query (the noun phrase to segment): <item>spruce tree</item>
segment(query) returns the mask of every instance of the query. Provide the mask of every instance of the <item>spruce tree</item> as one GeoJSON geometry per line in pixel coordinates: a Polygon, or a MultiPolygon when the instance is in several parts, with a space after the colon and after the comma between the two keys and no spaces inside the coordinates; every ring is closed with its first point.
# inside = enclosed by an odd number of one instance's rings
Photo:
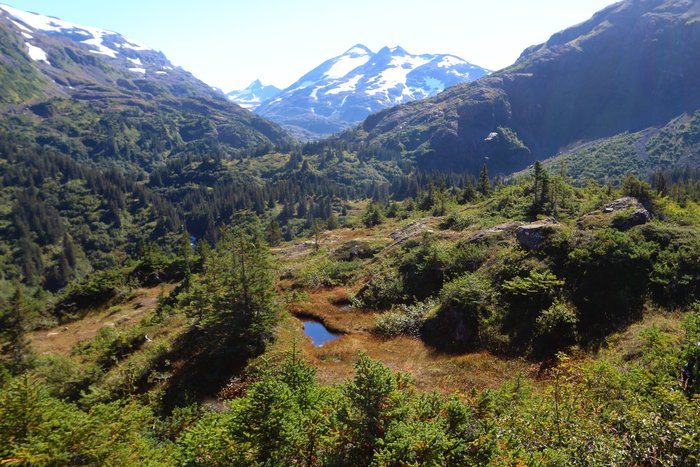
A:
{"type": "Polygon", "coordinates": [[[24,301],[22,291],[19,284],[15,284],[15,290],[9,302],[10,303],[0,303],[0,367],[4,367],[9,370],[11,374],[17,374],[26,369],[28,357],[30,353],[30,345],[24,331],[24,313],[23,315],[24,301]]]}
{"type": "Polygon", "coordinates": [[[483,196],[488,196],[491,191],[491,185],[489,177],[487,164],[484,164],[481,170],[477,186],[477,191],[483,196]]]}
{"type": "Polygon", "coordinates": [[[276,218],[272,218],[269,223],[267,229],[267,240],[270,246],[278,246],[281,242],[283,238],[283,233],[280,225],[276,218]]]}

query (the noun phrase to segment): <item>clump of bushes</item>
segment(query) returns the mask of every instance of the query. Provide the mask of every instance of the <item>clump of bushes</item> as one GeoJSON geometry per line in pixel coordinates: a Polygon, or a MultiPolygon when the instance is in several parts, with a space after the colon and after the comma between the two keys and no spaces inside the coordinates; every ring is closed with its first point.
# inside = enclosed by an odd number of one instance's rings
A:
{"type": "Polygon", "coordinates": [[[362,264],[361,260],[347,261],[336,260],[323,256],[311,261],[293,274],[298,284],[308,288],[332,287],[344,285],[348,284],[354,279],[362,264]]]}
{"type": "Polygon", "coordinates": [[[376,332],[383,337],[394,337],[402,335],[420,337],[424,323],[428,318],[430,312],[434,310],[437,304],[435,300],[429,299],[423,302],[418,302],[410,305],[404,304],[395,306],[389,311],[379,316],[376,325],[376,332]]]}

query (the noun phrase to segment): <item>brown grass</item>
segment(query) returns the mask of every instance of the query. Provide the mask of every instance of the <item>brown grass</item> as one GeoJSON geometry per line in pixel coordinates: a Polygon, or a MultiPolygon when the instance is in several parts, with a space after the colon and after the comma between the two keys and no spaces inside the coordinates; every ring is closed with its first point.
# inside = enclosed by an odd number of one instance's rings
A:
{"type": "MultiPolygon", "coordinates": [[[[161,287],[136,289],[129,300],[121,304],[93,312],[81,319],[52,329],[36,331],[29,335],[33,349],[38,355],[50,353],[62,355],[69,355],[72,348],[79,342],[93,338],[102,327],[106,326],[129,327],[135,325],[146,313],[155,309],[157,305],[158,297],[161,291],[161,287]]],[[[163,287],[163,293],[168,294],[176,285],[168,284],[163,287]]]]}
{"type": "Polygon", "coordinates": [[[307,361],[318,369],[318,379],[321,384],[337,384],[353,377],[355,363],[361,351],[383,363],[393,370],[411,374],[419,390],[449,393],[477,388],[496,388],[519,372],[532,376],[536,375],[538,367],[521,360],[505,360],[484,352],[461,355],[454,355],[439,353],[418,339],[409,337],[386,339],[379,338],[370,332],[379,313],[348,309],[334,305],[338,298],[346,297],[347,291],[343,287],[310,292],[309,301],[289,305],[290,314],[283,319],[278,329],[277,338],[267,354],[275,361],[295,346],[307,361]],[[330,330],[345,333],[340,338],[326,343],[321,347],[315,347],[303,331],[303,324],[299,317],[312,317],[323,323],[330,330]]]}

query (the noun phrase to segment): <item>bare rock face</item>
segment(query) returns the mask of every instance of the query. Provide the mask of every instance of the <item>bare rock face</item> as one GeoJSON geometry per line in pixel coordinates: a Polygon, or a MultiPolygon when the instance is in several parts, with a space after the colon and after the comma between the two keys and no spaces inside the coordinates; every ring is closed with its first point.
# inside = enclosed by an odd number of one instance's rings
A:
{"type": "Polygon", "coordinates": [[[468,239],[468,243],[480,243],[485,241],[495,236],[506,234],[511,234],[516,231],[516,229],[520,227],[522,223],[516,221],[512,221],[501,224],[488,229],[481,230],[475,233],[468,239]]]}
{"type": "Polygon", "coordinates": [[[539,249],[544,241],[558,229],[558,223],[554,218],[549,218],[544,220],[535,222],[518,227],[515,232],[518,243],[524,248],[530,250],[534,250],[539,249]]]}

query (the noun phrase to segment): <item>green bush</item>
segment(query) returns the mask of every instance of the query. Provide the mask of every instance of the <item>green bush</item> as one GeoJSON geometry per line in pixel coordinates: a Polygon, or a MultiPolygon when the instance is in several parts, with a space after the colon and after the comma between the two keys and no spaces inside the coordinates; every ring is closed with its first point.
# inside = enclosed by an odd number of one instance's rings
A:
{"type": "Polygon", "coordinates": [[[423,329],[423,337],[434,346],[450,350],[460,350],[473,349],[486,342],[490,337],[490,328],[489,321],[496,311],[497,303],[497,294],[488,277],[481,273],[468,273],[445,285],[440,294],[440,306],[435,315],[429,318],[426,322],[423,329]]]}
{"type": "Polygon", "coordinates": [[[401,303],[405,300],[405,296],[403,292],[404,288],[401,278],[394,269],[390,269],[382,271],[372,272],[370,281],[363,286],[352,299],[353,306],[357,308],[370,309],[385,309],[389,308],[393,305],[401,303]]]}
{"type": "Polygon", "coordinates": [[[646,240],[637,228],[627,232],[621,232],[611,229],[604,229],[591,232],[581,233],[575,237],[566,261],[566,278],[573,302],[579,311],[583,330],[597,333],[626,322],[639,314],[649,291],[649,278],[652,267],[652,258],[658,248],[658,244],[646,240]]]}
{"type": "Polygon", "coordinates": [[[376,332],[385,337],[395,337],[401,335],[420,337],[423,326],[428,317],[429,313],[435,308],[437,302],[429,299],[423,302],[419,302],[409,305],[397,305],[389,311],[377,317],[376,332]]]}
{"type": "Polygon", "coordinates": [[[354,278],[356,274],[363,264],[360,260],[348,261],[333,260],[324,255],[308,262],[308,263],[294,274],[299,284],[309,288],[332,287],[349,284],[354,278]]]}
{"type": "Polygon", "coordinates": [[[576,310],[571,304],[561,301],[555,301],[550,307],[540,313],[536,320],[534,337],[536,350],[540,355],[547,354],[551,355],[568,345],[572,344],[576,341],[577,335],[578,316],[576,310]]]}

